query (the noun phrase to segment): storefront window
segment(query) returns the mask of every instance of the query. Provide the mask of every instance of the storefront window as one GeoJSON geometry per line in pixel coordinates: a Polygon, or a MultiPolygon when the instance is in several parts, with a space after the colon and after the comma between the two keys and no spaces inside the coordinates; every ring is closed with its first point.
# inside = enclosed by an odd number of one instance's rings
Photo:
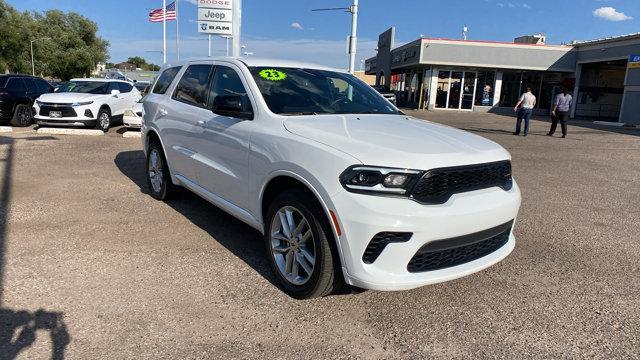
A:
{"type": "Polygon", "coordinates": [[[478,73],[478,78],[475,99],[475,106],[492,106],[493,102],[495,83],[495,71],[482,71],[478,73]]]}
{"type": "Polygon", "coordinates": [[[520,95],[520,91],[522,74],[521,72],[504,72],[503,74],[501,94],[500,102],[500,106],[505,107],[511,107],[515,106],[518,100],[520,95]]]}

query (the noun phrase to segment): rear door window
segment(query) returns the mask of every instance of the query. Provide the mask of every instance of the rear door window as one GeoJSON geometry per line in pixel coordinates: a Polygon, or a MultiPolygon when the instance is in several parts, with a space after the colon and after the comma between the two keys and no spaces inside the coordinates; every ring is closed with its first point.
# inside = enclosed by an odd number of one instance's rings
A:
{"type": "Polygon", "coordinates": [[[39,92],[44,93],[50,92],[52,87],[49,83],[44,80],[40,79],[35,79],[36,84],[38,88],[39,92]]]}
{"type": "Polygon", "coordinates": [[[121,93],[127,93],[131,92],[133,86],[129,84],[125,83],[118,83],[118,86],[121,93]]]}
{"type": "Polygon", "coordinates": [[[9,78],[6,88],[11,91],[20,92],[26,92],[27,90],[26,86],[21,78],[17,78],[13,77],[15,78],[9,78]]]}
{"type": "Polygon", "coordinates": [[[107,94],[112,94],[110,93],[114,90],[116,90],[120,91],[120,90],[119,86],[117,82],[110,82],[107,90],[107,94]]]}
{"type": "Polygon", "coordinates": [[[198,65],[190,65],[185,71],[182,77],[176,87],[173,97],[176,100],[187,103],[194,106],[205,107],[207,99],[207,92],[211,73],[213,66],[206,64],[200,64],[198,65]]]}
{"type": "Polygon", "coordinates": [[[6,84],[8,77],[4,76],[2,77],[0,77],[0,88],[4,88],[6,84]]]}
{"type": "Polygon", "coordinates": [[[171,84],[178,73],[181,67],[177,66],[179,67],[174,67],[166,69],[160,76],[155,85],[153,89],[153,93],[158,94],[165,94],[171,84]]]}

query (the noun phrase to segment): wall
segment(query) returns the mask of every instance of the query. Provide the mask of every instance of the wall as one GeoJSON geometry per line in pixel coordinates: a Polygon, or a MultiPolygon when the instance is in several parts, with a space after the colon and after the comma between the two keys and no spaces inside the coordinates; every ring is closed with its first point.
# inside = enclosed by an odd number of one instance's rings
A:
{"type": "Polygon", "coordinates": [[[557,71],[571,72],[575,71],[576,52],[572,47],[564,46],[547,46],[500,43],[431,39],[423,39],[423,47],[421,63],[425,64],[478,67],[526,70],[557,71]]]}

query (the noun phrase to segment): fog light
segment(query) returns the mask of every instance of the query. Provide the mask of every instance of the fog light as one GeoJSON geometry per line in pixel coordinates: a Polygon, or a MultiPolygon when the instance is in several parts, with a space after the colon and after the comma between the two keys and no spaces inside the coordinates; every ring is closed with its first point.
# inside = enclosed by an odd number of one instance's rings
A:
{"type": "Polygon", "coordinates": [[[89,118],[93,118],[93,114],[92,114],[91,110],[87,109],[86,111],[85,109],[84,116],[89,118]]]}
{"type": "Polygon", "coordinates": [[[407,175],[403,174],[389,174],[384,178],[383,185],[386,187],[400,187],[404,186],[407,181],[408,177],[407,175]]]}

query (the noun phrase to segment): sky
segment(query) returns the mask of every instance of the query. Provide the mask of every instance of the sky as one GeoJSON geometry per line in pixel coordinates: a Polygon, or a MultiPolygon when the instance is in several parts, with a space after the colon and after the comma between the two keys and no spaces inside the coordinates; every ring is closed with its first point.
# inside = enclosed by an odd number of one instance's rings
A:
{"type": "MultiPolygon", "coordinates": [[[[546,33],[548,43],[557,44],[574,40],[585,40],[640,32],[640,0],[573,0],[569,1],[547,0],[360,0],[358,32],[357,65],[359,69],[362,60],[375,55],[378,34],[392,26],[396,26],[396,44],[409,42],[422,36],[459,39],[464,25],[469,29],[468,40],[512,41],[514,37],[536,33],[546,33]]],[[[242,43],[253,56],[283,58],[317,63],[340,68],[347,68],[346,40],[351,28],[350,13],[340,11],[311,12],[316,8],[347,7],[352,0],[243,0],[242,43]]],[[[121,62],[132,56],[140,56],[156,64],[162,64],[162,24],[147,22],[149,10],[162,7],[162,0],[5,0],[20,11],[43,11],[52,8],[80,13],[99,24],[99,35],[110,42],[110,62],[121,62]]],[[[207,56],[207,37],[197,33],[197,11],[196,0],[179,0],[181,58],[207,56]]],[[[168,23],[168,60],[177,59],[175,21],[168,23]]],[[[225,39],[214,37],[213,55],[225,55],[225,39]]]]}

